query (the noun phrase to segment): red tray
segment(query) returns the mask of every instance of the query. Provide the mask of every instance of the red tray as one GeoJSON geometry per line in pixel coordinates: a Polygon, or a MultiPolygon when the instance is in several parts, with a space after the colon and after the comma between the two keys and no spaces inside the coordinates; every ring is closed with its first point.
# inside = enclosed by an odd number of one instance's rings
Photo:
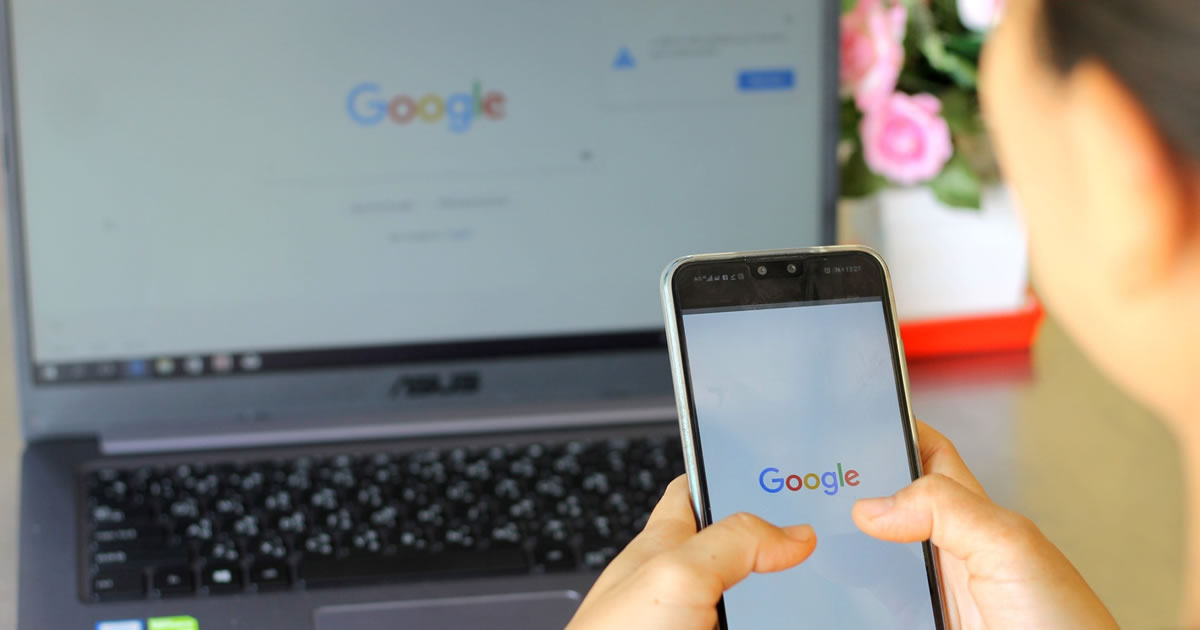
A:
{"type": "Polygon", "coordinates": [[[1024,308],[1016,311],[968,317],[901,322],[900,331],[908,359],[956,355],[1028,350],[1036,339],[1040,324],[1044,318],[1044,310],[1036,297],[1031,296],[1024,308]]]}

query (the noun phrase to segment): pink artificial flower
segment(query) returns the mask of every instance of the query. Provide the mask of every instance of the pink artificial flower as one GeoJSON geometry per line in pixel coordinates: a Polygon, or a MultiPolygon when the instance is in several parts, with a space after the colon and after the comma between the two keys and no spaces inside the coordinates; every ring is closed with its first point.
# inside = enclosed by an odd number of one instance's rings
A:
{"type": "Polygon", "coordinates": [[[841,59],[840,77],[843,88],[854,95],[856,104],[861,111],[868,111],[894,91],[904,60],[903,44],[907,18],[907,8],[894,0],[858,0],[854,9],[842,16],[840,45],[841,59]]]}
{"type": "Polygon", "coordinates": [[[928,94],[909,95],[902,93],[893,93],[883,102],[866,113],[861,123],[860,134],[863,144],[865,161],[871,170],[901,185],[914,185],[928,180],[938,175],[952,154],[953,148],[948,124],[940,114],[941,104],[935,96],[928,94]]]}
{"type": "Polygon", "coordinates": [[[969,29],[980,32],[984,32],[995,26],[1003,12],[1007,0],[957,0],[957,5],[960,21],[969,29]]]}

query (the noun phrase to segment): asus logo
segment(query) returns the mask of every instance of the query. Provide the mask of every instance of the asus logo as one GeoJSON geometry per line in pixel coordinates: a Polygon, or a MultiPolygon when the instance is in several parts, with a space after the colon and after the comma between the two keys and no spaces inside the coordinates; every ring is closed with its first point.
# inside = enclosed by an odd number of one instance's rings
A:
{"type": "Polygon", "coordinates": [[[721,282],[745,280],[745,273],[728,273],[726,274],[702,274],[694,277],[694,282],[721,282]]]}
{"type": "Polygon", "coordinates": [[[389,397],[394,399],[404,397],[410,398],[437,395],[452,395],[469,394],[477,392],[480,387],[480,374],[476,372],[460,372],[462,373],[443,374],[435,373],[411,375],[403,375],[396,379],[389,390],[389,397]]]}

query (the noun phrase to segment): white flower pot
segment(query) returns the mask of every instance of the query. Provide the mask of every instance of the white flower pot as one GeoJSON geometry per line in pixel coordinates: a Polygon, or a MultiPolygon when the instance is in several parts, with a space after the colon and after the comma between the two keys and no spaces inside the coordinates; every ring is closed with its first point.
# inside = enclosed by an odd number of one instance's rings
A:
{"type": "Polygon", "coordinates": [[[887,189],[868,199],[843,201],[839,210],[842,242],[868,245],[879,251],[887,261],[891,272],[899,316],[903,320],[923,320],[1012,311],[1025,304],[1028,285],[1027,243],[1024,229],[1007,188],[995,185],[984,192],[982,209],[978,211],[952,208],[940,203],[929,189],[923,187],[887,189]]]}

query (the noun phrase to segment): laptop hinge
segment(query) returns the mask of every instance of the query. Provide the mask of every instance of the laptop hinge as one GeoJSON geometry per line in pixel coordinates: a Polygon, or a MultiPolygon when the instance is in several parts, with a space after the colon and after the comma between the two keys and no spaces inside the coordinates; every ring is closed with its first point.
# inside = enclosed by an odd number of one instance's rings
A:
{"type": "Polygon", "coordinates": [[[677,420],[676,409],[669,399],[657,399],[652,404],[616,408],[599,406],[594,408],[540,413],[514,413],[452,418],[441,417],[424,420],[366,419],[338,419],[335,426],[312,426],[292,428],[273,427],[269,430],[210,431],[184,435],[148,436],[134,432],[104,436],[99,443],[101,451],[109,455],[143,453],[238,449],[383,440],[396,440],[444,435],[463,435],[537,430],[581,428],[629,424],[659,423],[677,420]]]}

